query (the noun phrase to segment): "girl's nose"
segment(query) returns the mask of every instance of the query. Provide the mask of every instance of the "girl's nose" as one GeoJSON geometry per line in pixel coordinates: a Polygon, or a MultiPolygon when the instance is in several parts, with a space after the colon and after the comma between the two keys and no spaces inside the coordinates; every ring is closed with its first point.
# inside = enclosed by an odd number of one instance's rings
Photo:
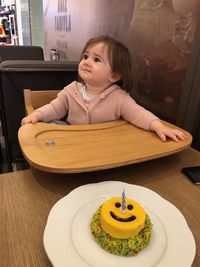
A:
{"type": "Polygon", "coordinates": [[[88,56],[88,58],[84,59],[84,64],[89,65],[91,64],[91,60],[88,56]]]}

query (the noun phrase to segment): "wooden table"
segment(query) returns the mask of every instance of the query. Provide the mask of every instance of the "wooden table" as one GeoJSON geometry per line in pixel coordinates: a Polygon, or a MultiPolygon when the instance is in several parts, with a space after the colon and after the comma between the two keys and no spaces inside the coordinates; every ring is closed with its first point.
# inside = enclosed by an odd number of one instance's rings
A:
{"type": "Polygon", "coordinates": [[[163,158],[128,166],[96,172],[77,174],[53,174],[47,173],[33,169],[4,174],[0,175],[0,267],[50,267],[51,265],[46,255],[43,245],[43,234],[49,212],[53,205],[72,190],[81,185],[96,182],[108,180],[118,180],[130,183],[144,186],[153,190],[176,206],[182,213],[186,219],[196,241],[197,251],[192,267],[200,267],[200,234],[199,230],[200,206],[200,187],[191,183],[181,172],[181,168],[192,165],[200,165],[200,153],[190,148],[181,152],[164,158],[163,158]]]}

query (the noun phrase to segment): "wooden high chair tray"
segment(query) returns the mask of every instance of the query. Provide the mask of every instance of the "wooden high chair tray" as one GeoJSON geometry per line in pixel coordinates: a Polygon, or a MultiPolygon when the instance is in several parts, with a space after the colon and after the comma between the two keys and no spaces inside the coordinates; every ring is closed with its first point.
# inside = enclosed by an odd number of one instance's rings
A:
{"type": "Polygon", "coordinates": [[[87,125],[58,125],[45,123],[29,124],[22,126],[19,130],[18,136],[20,145],[23,153],[30,165],[44,171],[58,173],[76,173],[106,169],[132,164],[166,156],[180,151],[190,146],[192,141],[192,137],[189,133],[184,131],[187,136],[187,141],[175,142],[171,140],[163,142],[157,137],[155,133],[140,129],[122,119],[117,121],[97,124],[87,125]]]}

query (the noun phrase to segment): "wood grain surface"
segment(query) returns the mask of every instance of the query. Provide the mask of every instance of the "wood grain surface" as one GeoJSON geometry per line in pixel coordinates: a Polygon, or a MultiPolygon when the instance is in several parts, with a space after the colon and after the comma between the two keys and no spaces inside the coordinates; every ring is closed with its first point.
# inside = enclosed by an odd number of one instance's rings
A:
{"type": "Polygon", "coordinates": [[[185,218],[194,236],[196,243],[196,255],[192,267],[200,267],[200,237],[199,232],[200,204],[200,187],[191,183],[181,172],[182,167],[200,165],[200,153],[191,148],[189,148],[179,153],[162,158],[136,164],[117,168],[93,172],[84,173],[62,174],[46,173],[36,169],[8,173],[0,175],[0,231],[1,235],[0,242],[0,267],[50,267],[51,265],[45,252],[43,245],[43,235],[48,215],[51,209],[56,202],[77,187],[86,184],[110,180],[127,182],[131,184],[141,185],[153,190],[169,201],[181,211],[185,218]]]}

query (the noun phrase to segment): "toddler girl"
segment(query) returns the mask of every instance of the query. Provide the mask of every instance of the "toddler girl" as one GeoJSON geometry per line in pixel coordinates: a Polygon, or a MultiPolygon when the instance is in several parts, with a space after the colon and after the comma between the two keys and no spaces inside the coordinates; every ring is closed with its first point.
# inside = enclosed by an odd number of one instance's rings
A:
{"type": "Polygon", "coordinates": [[[67,115],[67,123],[72,124],[88,124],[101,123],[115,120],[122,118],[135,125],[144,129],[154,131],[162,141],[166,141],[167,137],[173,139],[174,141],[185,140],[186,136],[179,130],[170,128],[165,125],[153,114],[136,103],[128,93],[132,89],[131,74],[131,59],[128,49],[120,42],[108,36],[102,36],[90,39],[86,44],[83,50],[78,68],[78,72],[81,82],[75,81],[68,85],[59,93],[55,99],[48,104],[36,110],[31,114],[22,120],[22,125],[29,123],[36,123],[40,121],[47,122],[60,119],[67,115]]]}

